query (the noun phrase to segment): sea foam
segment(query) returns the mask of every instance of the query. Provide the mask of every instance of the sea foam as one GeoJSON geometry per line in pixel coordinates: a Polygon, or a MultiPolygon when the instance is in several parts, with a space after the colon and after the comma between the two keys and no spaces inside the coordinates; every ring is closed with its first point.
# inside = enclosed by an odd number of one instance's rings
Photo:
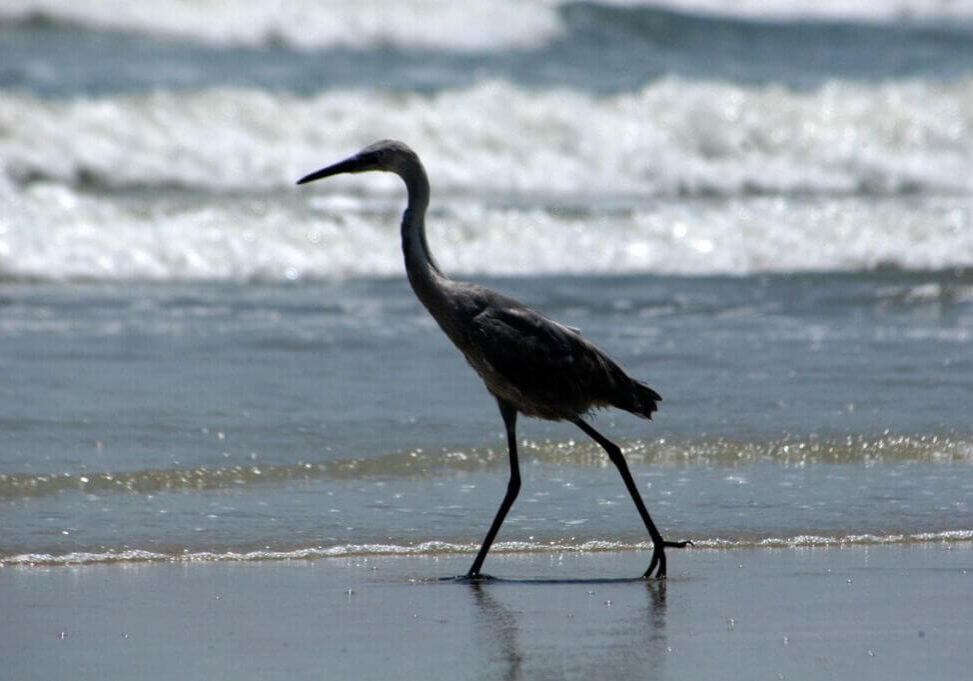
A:
{"type": "Polygon", "coordinates": [[[0,10],[0,19],[17,20],[40,17],[52,22],[70,23],[90,29],[137,32],[163,38],[189,40],[215,45],[257,45],[283,43],[299,49],[327,47],[347,47],[358,49],[370,46],[393,45],[457,50],[461,51],[529,46],[550,39],[559,32],[560,24],[553,3],[500,0],[488,3],[468,2],[430,2],[426,0],[406,0],[389,4],[380,0],[362,0],[352,3],[303,0],[269,3],[234,0],[221,2],[191,3],[175,0],[133,4],[122,0],[88,0],[66,3],[55,0],[8,0],[0,10]]]}
{"type": "Polygon", "coordinates": [[[403,138],[421,153],[432,181],[430,240],[443,266],[453,273],[526,274],[574,273],[747,274],[757,272],[867,269],[888,266],[934,270],[973,263],[973,79],[941,84],[907,81],[869,85],[833,82],[811,91],[690,81],[668,77],[633,93],[604,97],[568,90],[529,91],[501,80],[432,95],[341,91],[305,97],[229,88],[192,93],[169,92],[63,100],[10,93],[0,100],[0,188],[6,206],[0,218],[0,276],[33,279],[284,279],[400,274],[402,261],[394,242],[404,197],[401,182],[387,174],[354,175],[296,189],[295,179],[380,137],[403,138]]]}
{"type": "MultiPolygon", "coordinates": [[[[809,91],[664,78],[634,92],[605,97],[566,89],[533,91],[499,80],[433,95],[338,90],[309,97],[241,89],[154,93],[61,100],[9,93],[0,99],[0,183],[23,183],[40,179],[106,188],[175,187],[205,191],[251,191],[288,187],[305,172],[342,157],[381,137],[405,139],[424,159],[436,191],[524,193],[538,195],[593,194],[655,196],[770,194],[828,194],[973,193],[973,79],[937,84],[918,81],[896,81],[873,85],[835,81],[809,91]]],[[[343,185],[367,189],[392,186],[357,176],[343,185]]]]}
{"type": "MultiPolygon", "coordinates": [[[[392,3],[369,0],[352,3],[291,0],[281,3],[257,3],[246,0],[200,3],[171,0],[135,4],[121,0],[81,0],[69,3],[56,0],[6,0],[0,8],[0,23],[38,19],[96,30],[136,32],[160,38],[187,40],[215,46],[284,44],[297,49],[342,48],[363,49],[386,46],[449,50],[463,52],[537,47],[563,36],[566,29],[563,8],[580,4],[570,0],[496,0],[492,2],[430,2],[426,0],[404,0],[392,3]]],[[[717,0],[665,0],[661,3],[642,0],[612,0],[589,4],[656,10],[660,7],[680,13],[762,21],[792,21],[925,22],[970,21],[973,16],[973,3],[930,0],[883,0],[864,3],[850,3],[837,0],[744,0],[728,3],[717,0]]]]}
{"type": "MultiPolygon", "coordinates": [[[[763,272],[850,271],[890,267],[936,270],[973,263],[973,201],[967,198],[865,200],[856,198],[809,201],[757,197],[703,202],[667,201],[602,214],[580,211],[570,205],[520,209],[475,201],[443,200],[429,219],[429,239],[436,257],[447,272],[458,275],[632,274],[743,275],[763,272]]],[[[313,196],[306,202],[262,199],[210,201],[210,205],[179,204],[166,198],[108,202],[53,185],[41,185],[8,209],[0,224],[0,277],[30,280],[284,280],[401,275],[403,266],[397,242],[400,205],[389,200],[359,210],[316,208],[313,196]]]]}
{"type": "MultiPolygon", "coordinates": [[[[274,550],[269,549],[217,551],[183,551],[165,552],[153,550],[131,549],[60,553],[23,553],[0,557],[0,567],[64,567],[95,564],[251,562],[416,556],[472,555],[480,547],[476,544],[461,544],[438,541],[428,541],[411,545],[385,544],[345,544],[274,550]]],[[[758,538],[699,538],[693,540],[693,550],[739,550],[768,549],[786,550],[820,548],[851,548],[878,545],[907,545],[968,543],[973,540],[973,530],[947,530],[949,531],[902,534],[812,535],[758,538]]],[[[646,552],[652,549],[651,543],[594,539],[583,541],[515,541],[497,542],[492,548],[491,554],[546,554],[624,552],[646,552]]]]}

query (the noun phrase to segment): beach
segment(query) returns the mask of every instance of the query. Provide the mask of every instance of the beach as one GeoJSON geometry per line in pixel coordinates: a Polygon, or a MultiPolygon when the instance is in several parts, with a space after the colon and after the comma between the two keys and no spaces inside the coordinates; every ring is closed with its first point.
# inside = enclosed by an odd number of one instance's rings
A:
{"type": "Polygon", "coordinates": [[[624,578],[641,573],[646,555],[613,552],[549,556],[532,554],[491,556],[488,567],[497,580],[471,584],[440,579],[465,572],[469,556],[367,558],[247,563],[83,566],[48,569],[7,569],[0,572],[0,592],[7,614],[0,626],[6,679],[51,679],[70,669],[72,678],[227,679],[293,678],[558,679],[814,679],[963,678],[971,663],[973,552],[969,542],[937,542],[921,545],[785,550],[778,549],[670,551],[671,577],[663,583],[624,578]]]}
{"type": "Polygon", "coordinates": [[[6,0],[0,11],[0,679],[126,678],[529,679],[958,679],[969,675],[973,583],[973,3],[885,0],[851,8],[810,0],[731,3],[704,0],[544,1],[351,3],[153,2],[6,0]],[[594,409],[585,423],[619,446],[637,492],[665,540],[694,545],[668,551],[668,581],[642,581],[652,543],[617,467],[578,424],[521,417],[516,424],[522,487],[483,566],[495,579],[473,584],[448,579],[468,571],[510,480],[506,434],[497,403],[413,293],[403,265],[401,232],[407,188],[391,173],[353,173],[297,187],[297,179],[390,137],[412,147],[431,184],[424,243],[445,277],[488,287],[579,333],[662,398],[650,421],[619,409],[594,409]]]}

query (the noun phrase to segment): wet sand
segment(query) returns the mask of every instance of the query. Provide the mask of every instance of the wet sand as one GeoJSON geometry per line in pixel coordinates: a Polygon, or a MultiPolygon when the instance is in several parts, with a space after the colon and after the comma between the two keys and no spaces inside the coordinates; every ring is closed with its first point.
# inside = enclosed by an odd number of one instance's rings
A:
{"type": "Polygon", "coordinates": [[[279,678],[368,679],[965,679],[973,660],[973,543],[958,542],[847,548],[671,551],[669,580],[664,584],[609,579],[639,574],[647,557],[633,553],[495,555],[488,559],[488,570],[504,579],[477,585],[437,580],[466,570],[470,556],[339,559],[285,562],[97,565],[72,568],[6,568],[0,571],[0,652],[4,679],[256,679],[279,678]]]}

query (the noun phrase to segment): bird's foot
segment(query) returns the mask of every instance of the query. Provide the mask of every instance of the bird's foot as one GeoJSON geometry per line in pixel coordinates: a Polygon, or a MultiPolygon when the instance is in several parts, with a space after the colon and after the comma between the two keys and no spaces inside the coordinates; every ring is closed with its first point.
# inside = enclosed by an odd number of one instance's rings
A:
{"type": "Polygon", "coordinates": [[[678,542],[668,541],[663,541],[655,544],[653,548],[653,555],[649,566],[643,575],[643,579],[649,579],[654,578],[660,580],[665,580],[667,575],[666,566],[666,559],[664,551],[665,548],[685,548],[693,545],[692,541],[687,540],[678,542]]]}
{"type": "Polygon", "coordinates": [[[474,574],[472,573],[466,573],[468,574],[452,577],[441,578],[445,581],[450,581],[458,583],[481,583],[495,580],[496,578],[490,575],[479,573],[474,574]]]}

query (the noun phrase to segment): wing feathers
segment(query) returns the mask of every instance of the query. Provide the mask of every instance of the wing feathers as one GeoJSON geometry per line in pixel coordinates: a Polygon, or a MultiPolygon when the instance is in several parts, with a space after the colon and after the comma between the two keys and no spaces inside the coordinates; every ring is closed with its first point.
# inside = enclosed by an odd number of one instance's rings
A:
{"type": "Polygon", "coordinates": [[[655,391],[632,379],[606,355],[577,332],[509,299],[497,298],[474,317],[469,328],[471,351],[466,352],[467,358],[484,380],[491,392],[515,405],[525,414],[552,419],[571,418],[585,413],[594,408],[612,405],[647,418],[657,409],[656,403],[661,399],[655,391]]]}

